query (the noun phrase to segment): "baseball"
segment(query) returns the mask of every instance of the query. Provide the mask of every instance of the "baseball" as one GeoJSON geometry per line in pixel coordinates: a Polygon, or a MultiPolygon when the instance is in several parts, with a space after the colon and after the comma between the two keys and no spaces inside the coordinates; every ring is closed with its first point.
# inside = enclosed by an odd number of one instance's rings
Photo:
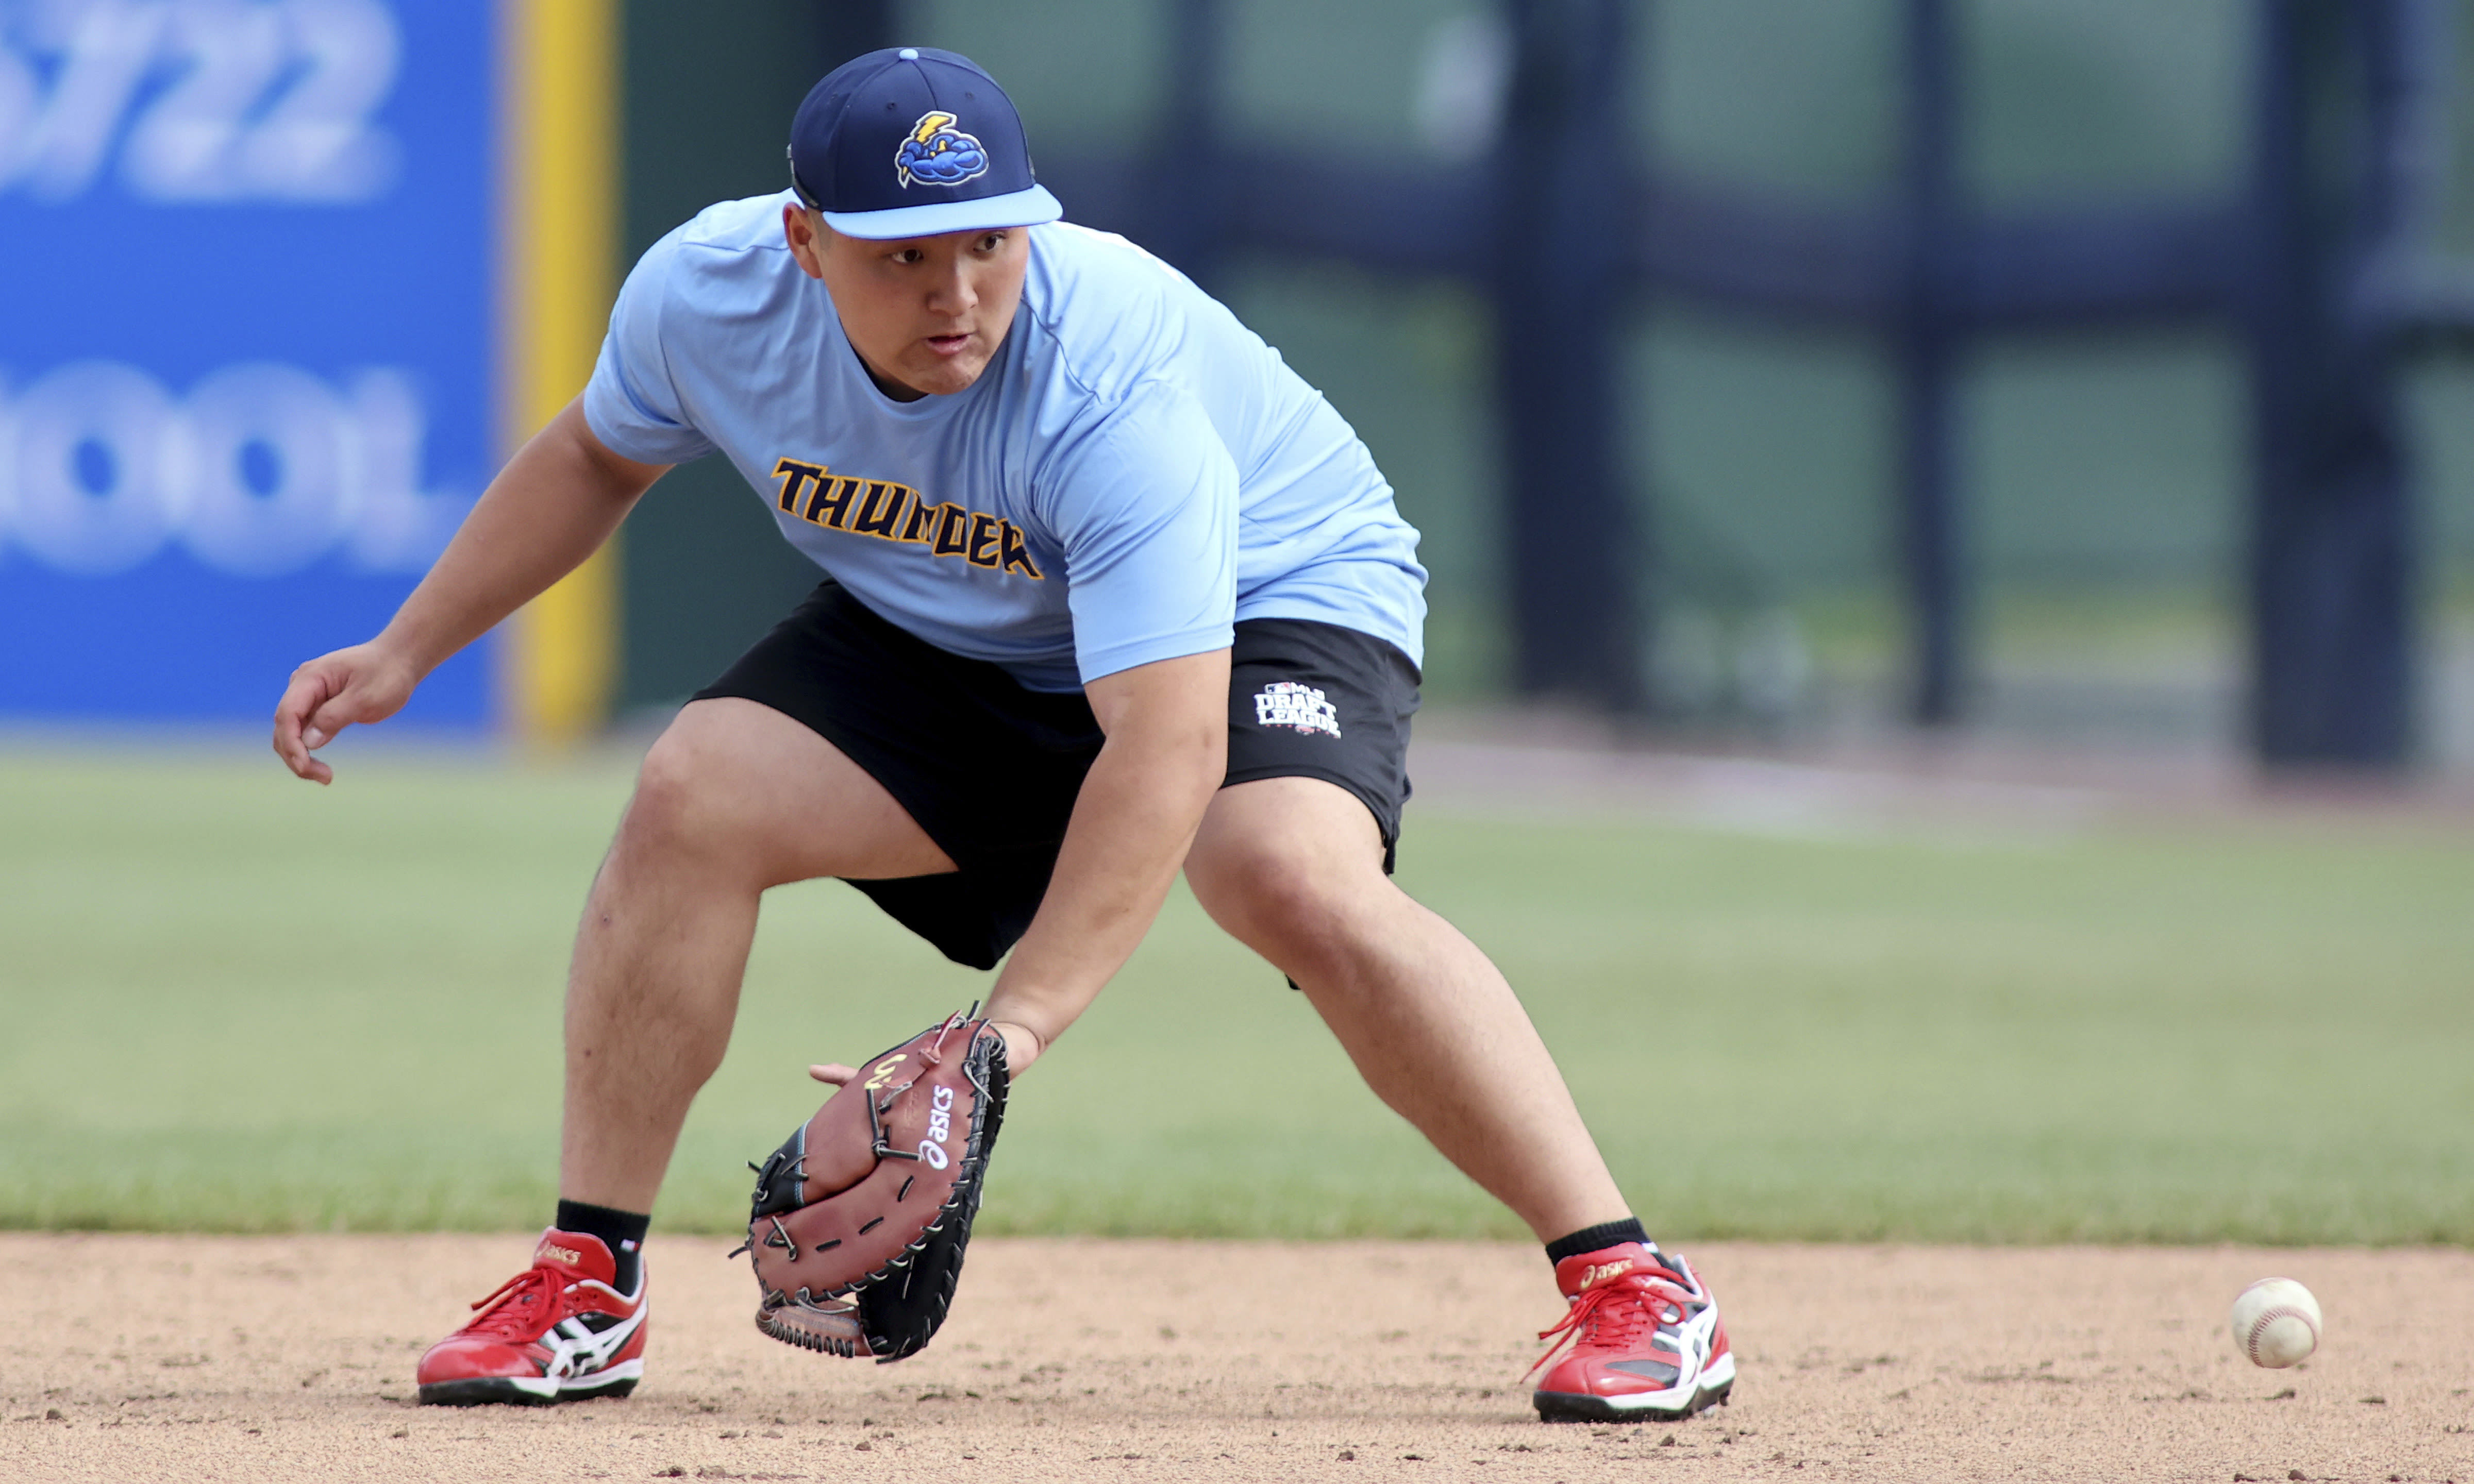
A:
{"type": "Polygon", "coordinates": [[[2232,1336],[2238,1349],[2257,1366],[2274,1369],[2289,1368],[2311,1355],[2320,1338],[2321,1313],[2316,1299],[2303,1284],[2286,1278],[2268,1278],[2251,1283],[2235,1299],[2230,1317],[2232,1336]]]}

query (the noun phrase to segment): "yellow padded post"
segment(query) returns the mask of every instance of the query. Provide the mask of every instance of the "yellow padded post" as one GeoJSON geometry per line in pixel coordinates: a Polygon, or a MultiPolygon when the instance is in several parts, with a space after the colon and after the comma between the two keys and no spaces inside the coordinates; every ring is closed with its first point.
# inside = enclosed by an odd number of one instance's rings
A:
{"type": "MultiPolygon", "coordinates": [[[[501,447],[511,453],[580,392],[591,374],[614,292],[618,180],[616,140],[618,0],[501,0],[502,51],[501,447]]],[[[504,720],[526,742],[557,746],[588,736],[606,720],[617,677],[619,617],[618,557],[616,540],[515,615],[501,652],[500,695],[504,720]]]]}

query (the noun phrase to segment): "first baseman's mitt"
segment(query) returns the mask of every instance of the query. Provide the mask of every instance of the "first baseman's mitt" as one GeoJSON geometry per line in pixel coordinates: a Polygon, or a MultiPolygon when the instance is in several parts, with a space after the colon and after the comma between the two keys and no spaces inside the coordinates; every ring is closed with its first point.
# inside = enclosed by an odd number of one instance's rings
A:
{"type": "Polygon", "coordinates": [[[965,1011],[874,1058],[761,1166],[753,1194],[748,1248],[763,1296],[756,1321],[762,1331],[784,1342],[844,1356],[869,1353],[885,1363],[923,1349],[947,1316],[1007,1091],[1004,1039],[989,1022],[965,1011]]]}

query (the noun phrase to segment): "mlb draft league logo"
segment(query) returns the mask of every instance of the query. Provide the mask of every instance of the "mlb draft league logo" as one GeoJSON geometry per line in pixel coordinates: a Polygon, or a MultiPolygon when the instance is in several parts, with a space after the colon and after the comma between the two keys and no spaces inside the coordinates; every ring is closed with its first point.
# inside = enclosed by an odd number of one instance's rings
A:
{"type": "Polygon", "coordinates": [[[1293,682],[1280,682],[1267,685],[1254,698],[1258,724],[1267,727],[1287,727],[1303,733],[1324,732],[1336,738],[1342,735],[1335,708],[1322,690],[1293,682]]]}
{"type": "Polygon", "coordinates": [[[979,138],[952,128],[958,118],[950,112],[933,110],[922,115],[897,151],[897,171],[903,187],[917,183],[955,186],[986,173],[991,159],[979,138]]]}

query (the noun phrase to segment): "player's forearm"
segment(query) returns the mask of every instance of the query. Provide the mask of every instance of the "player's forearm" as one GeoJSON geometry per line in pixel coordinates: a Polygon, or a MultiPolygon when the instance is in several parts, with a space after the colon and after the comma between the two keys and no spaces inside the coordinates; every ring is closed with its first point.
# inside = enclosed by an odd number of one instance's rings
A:
{"type": "MultiPolygon", "coordinates": [[[[1154,920],[1225,772],[1225,712],[1217,704],[1201,716],[1179,716],[1114,730],[1085,778],[1040,911],[1007,963],[986,1011],[988,1017],[1031,1030],[1043,1049],[1075,1021],[1130,955],[1154,920]]],[[[1225,696],[1225,664],[1218,692],[1225,696]]]]}
{"type": "Polygon", "coordinates": [[[376,641],[424,675],[584,562],[611,537],[636,501],[664,469],[616,458],[593,437],[578,403],[570,403],[509,461],[473,509],[449,546],[376,641]]]}

